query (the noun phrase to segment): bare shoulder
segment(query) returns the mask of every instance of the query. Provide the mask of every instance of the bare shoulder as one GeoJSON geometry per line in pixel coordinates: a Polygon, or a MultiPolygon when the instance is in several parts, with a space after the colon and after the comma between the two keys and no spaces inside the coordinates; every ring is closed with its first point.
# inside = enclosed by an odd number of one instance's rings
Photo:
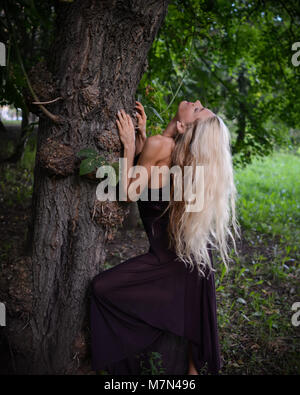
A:
{"type": "Polygon", "coordinates": [[[175,145],[174,139],[160,135],[155,135],[147,138],[143,151],[151,156],[155,156],[157,162],[159,162],[165,160],[170,157],[175,145]]]}
{"type": "Polygon", "coordinates": [[[147,147],[155,148],[159,148],[161,144],[161,135],[156,135],[148,137],[145,143],[146,146],[147,144],[147,147]]]}

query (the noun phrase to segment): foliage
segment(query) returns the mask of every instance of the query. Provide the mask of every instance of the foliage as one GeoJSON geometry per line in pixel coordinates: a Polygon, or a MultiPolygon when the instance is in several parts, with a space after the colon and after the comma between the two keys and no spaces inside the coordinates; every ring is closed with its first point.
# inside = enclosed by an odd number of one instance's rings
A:
{"type": "MultiPolygon", "coordinates": [[[[291,64],[291,45],[298,40],[300,6],[296,1],[247,0],[228,1],[222,0],[172,0],[169,7],[167,16],[148,55],[149,66],[139,85],[136,98],[145,105],[150,135],[161,132],[173,116],[180,101],[200,99],[204,104],[223,117],[232,131],[234,159],[236,165],[248,164],[253,159],[253,164],[236,172],[237,187],[239,193],[238,212],[244,235],[240,256],[232,256],[234,263],[228,275],[220,268],[216,276],[218,315],[222,350],[225,363],[224,373],[269,373],[299,373],[299,336],[291,322],[291,305],[299,293],[299,191],[298,180],[299,158],[300,100],[299,68],[291,64]],[[281,153],[262,161],[253,158],[271,153],[274,148],[282,145],[297,146],[298,156],[281,153]]],[[[7,45],[7,67],[0,67],[0,105],[9,104],[26,109],[22,89],[26,84],[17,49],[18,48],[26,71],[47,57],[51,46],[56,18],[55,1],[21,0],[10,2],[5,0],[5,12],[0,13],[0,40],[7,45]]],[[[28,145],[19,165],[2,165],[0,187],[1,202],[6,202],[2,213],[5,228],[15,226],[13,217],[7,214],[7,210],[19,205],[24,213],[29,206],[32,191],[35,148],[28,145]]],[[[96,151],[86,150],[79,153],[82,158],[81,174],[93,171],[104,160],[96,151]]],[[[162,373],[159,354],[150,356],[150,368],[143,366],[145,375],[162,373]]],[[[11,250],[17,248],[14,240],[1,245],[1,258],[8,259],[11,250]]],[[[18,235],[24,236],[25,223],[18,235]]]]}
{"type": "Polygon", "coordinates": [[[245,169],[237,171],[236,177],[239,194],[239,217],[243,231],[243,240],[238,257],[232,252],[233,261],[228,275],[226,275],[225,268],[217,267],[216,281],[219,330],[224,361],[223,374],[299,374],[300,369],[299,358],[299,343],[298,328],[293,326],[291,322],[292,312],[291,308],[294,302],[298,301],[300,268],[299,243],[299,212],[300,190],[297,184],[299,163],[299,157],[286,153],[278,153],[262,161],[256,160],[245,169]]]}
{"type": "Polygon", "coordinates": [[[236,176],[236,184],[238,191],[238,204],[239,218],[244,229],[267,234],[273,237],[279,236],[285,244],[292,240],[296,243],[300,236],[300,185],[296,181],[299,175],[300,161],[300,157],[282,152],[268,158],[254,160],[252,165],[241,171],[237,171],[236,176]]]}
{"type": "Polygon", "coordinates": [[[192,101],[198,99],[206,106],[223,117],[232,132],[232,142],[235,165],[241,165],[250,162],[253,157],[267,155],[277,146],[290,144],[289,129],[294,128],[299,136],[300,122],[300,103],[297,99],[300,95],[300,68],[294,67],[291,62],[292,53],[291,46],[297,39],[296,32],[299,27],[300,6],[293,1],[277,2],[255,0],[246,2],[242,0],[227,2],[223,0],[209,1],[190,1],[171,1],[168,10],[168,15],[149,53],[149,67],[139,86],[139,100],[144,101],[149,117],[150,131],[154,134],[162,130],[175,113],[178,103],[185,99],[192,101]]]}
{"type": "MultiPolygon", "coordinates": [[[[149,67],[139,84],[137,99],[143,103],[147,113],[149,134],[160,133],[174,115],[179,102],[184,99],[192,100],[201,99],[202,103],[223,117],[232,132],[232,143],[235,165],[242,165],[250,162],[253,157],[268,155],[275,147],[293,143],[298,140],[293,135],[299,136],[300,122],[300,103],[297,99],[300,95],[300,67],[294,67],[291,62],[292,44],[298,40],[300,5],[292,0],[285,1],[257,0],[239,0],[232,2],[221,0],[170,0],[167,16],[150,50],[148,58],[149,67]],[[294,132],[292,137],[288,134],[291,128],[294,132]]],[[[26,84],[18,54],[19,50],[26,71],[41,60],[45,59],[50,50],[53,39],[57,7],[56,2],[35,0],[22,0],[11,2],[5,1],[4,13],[0,14],[0,38],[7,46],[8,58],[7,67],[0,68],[1,88],[1,104],[12,104],[20,108],[27,108],[21,90],[26,84]]]]}
{"type": "Polygon", "coordinates": [[[118,182],[119,174],[119,163],[115,162],[111,164],[109,163],[92,148],[87,148],[80,150],[77,154],[78,157],[85,157],[85,159],[81,161],[80,167],[80,171],[79,175],[83,175],[91,173],[96,169],[102,166],[107,166],[106,170],[109,178],[109,184],[115,187],[118,182]]]}
{"type": "MultiPolygon", "coordinates": [[[[144,360],[142,359],[140,360],[141,374],[142,375],[160,375],[164,374],[165,370],[162,365],[163,363],[162,359],[162,355],[158,352],[149,352],[148,351],[147,356],[148,354],[147,363],[149,366],[146,365],[144,360]]],[[[140,358],[140,354],[135,357],[140,358]]]]}
{"type": "MultiPolygon", "coordinates": [[[[34,178],[33,171],[35,162],[36,150],[36,140],[32,135],[25,147],[25,150],[20,161],[16,164],[1,164],[0,169],[1,178],[0,179],[0,201],[10,207],[17,205],[25,208],[30,200],[32,195],[34,178]]],[[[9,149],[8,145],[5,149],[9,149]]]]}
{"type": "Polygon", "coordinates": [[[26,87],[26,82],[22,65],[27,72],[36,64],[41,60],[46,58],[53,38],[55,22],[55,10],[52,1],[34,0],[9,1],[5,0],[3,4],[3,10],[0,14],[0,41],[5,43],[7,52],[6,67],[0,67],[0,105],[12,104],[17,108],[21,108],[28,111],[23,95],[22,88],[26,87]]]}

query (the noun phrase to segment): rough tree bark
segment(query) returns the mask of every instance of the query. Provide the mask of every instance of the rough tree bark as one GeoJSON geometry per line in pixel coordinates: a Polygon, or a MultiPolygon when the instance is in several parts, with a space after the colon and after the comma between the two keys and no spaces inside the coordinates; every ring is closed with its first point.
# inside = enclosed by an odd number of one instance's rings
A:
{"type": "MultiPolygon", "coordinates": [[[[58,11],[56,38],[46,65],[56,83],[55,92],[64,99],[44,106],[52,113],[59,116],[59,122],[54,122],[42,114],[40,118],[32,205],[33,217],[29,240],[33,267],[33,308],[30,326],[32,333],[32,355],[28,355],[29,372],[40,374],[66,374],[74,371],[76,359],[76,343],[80,341],[80,332],[88,310],[88,296],[90,280],[98,273],[105,258],[104,249],[109,229],[96,205],[96,184],[78,175],[78,162],[75,154],[82,148],[93,147],[109,161],[118,161],[122,149],[115,122],[117,110],[123,108],[132,115],[136,89],[145,69],[148,52],[167,12],[167,0],[138,0],[108,1],[90,0],[59,4],[58,11]]],[[[117,226],[122,223],[126,208],[119,204],[100,207],[112,215],[111,226],[117,226]]]]}

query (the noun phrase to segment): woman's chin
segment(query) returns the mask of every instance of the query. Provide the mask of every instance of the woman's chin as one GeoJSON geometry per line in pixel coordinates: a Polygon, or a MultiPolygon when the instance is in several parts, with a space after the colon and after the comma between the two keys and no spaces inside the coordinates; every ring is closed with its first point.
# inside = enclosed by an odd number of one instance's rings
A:
{"type": "Polygon", "coordinates": [[[179,103],[178,110],[185,107],[188,103],[187,101],[182,101],[179,103]]]}

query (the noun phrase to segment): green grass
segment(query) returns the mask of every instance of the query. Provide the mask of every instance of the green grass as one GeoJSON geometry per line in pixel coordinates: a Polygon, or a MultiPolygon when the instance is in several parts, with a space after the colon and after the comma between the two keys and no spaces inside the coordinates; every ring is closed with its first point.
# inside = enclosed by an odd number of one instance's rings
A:
{"type": "Polygon", "coordinates": [[[20,120],[2,120],[2,121],[4,125],[5,126],[9,126],[13,125],[17,126],[21,126],[22,121],[20,120]]]}
{"type": "Polygon", "coordinates": [[[239,198],[238,208],[240,221],[245,229],[259,232],[273,236],[280,236],[284,242],[299,240],[300,210],[300,185],[299,181],[300,165],[300,156],[293,155],[286,153],[277,153],[272,156],[268,157],[263,160],[256,160],[244,170],[240,170],[236,172],[236,182],[239,198]]]}
{"type": "Polygon", "coordinates": [[[294,302],[300,301],[299,279],[300,275],[299,242],[299,215],[300,195],[299,178],[300,160],[299,156],[286,153],[277,153],[261,161],[256,160],[246,168],[236,172],[236,183],[239,195],[238,206],[239,218],[242,228],[242,244],[239,244],[239,255],[231,254],[234,261],[230,266],[230,270],[227,275],[220,265],[216,277],[218,318],[224,363],[223,374],[300,374],[299,341],[299,327],[294,327],[291,323],[292,312],[291,307],[294,302]]]}
{"type": "Polygon", "coordinates": [[[163,365],[162,355],[158,352],[153,352],[153,351],[147,353],[147,359],[145,364],[145,362],[141,357],[141,354],[136,355],[137,358],[141,358],[140,362],[141,371],[141,375],[163,375],[165,372],[163,365]]]}
{"type": "Polygon", "coordinates": [[[27,143],[21,159],[18,163],[5,163],[1,165],[0,170],[1,177],[0,178],[0,198],[4,201],[6,206],[11,207],[15,205],[28,206],[32,196],[33,180],[33,173],[35,161],[36,149],[36,143],[34,138],[31,138],[27,143]]]}

